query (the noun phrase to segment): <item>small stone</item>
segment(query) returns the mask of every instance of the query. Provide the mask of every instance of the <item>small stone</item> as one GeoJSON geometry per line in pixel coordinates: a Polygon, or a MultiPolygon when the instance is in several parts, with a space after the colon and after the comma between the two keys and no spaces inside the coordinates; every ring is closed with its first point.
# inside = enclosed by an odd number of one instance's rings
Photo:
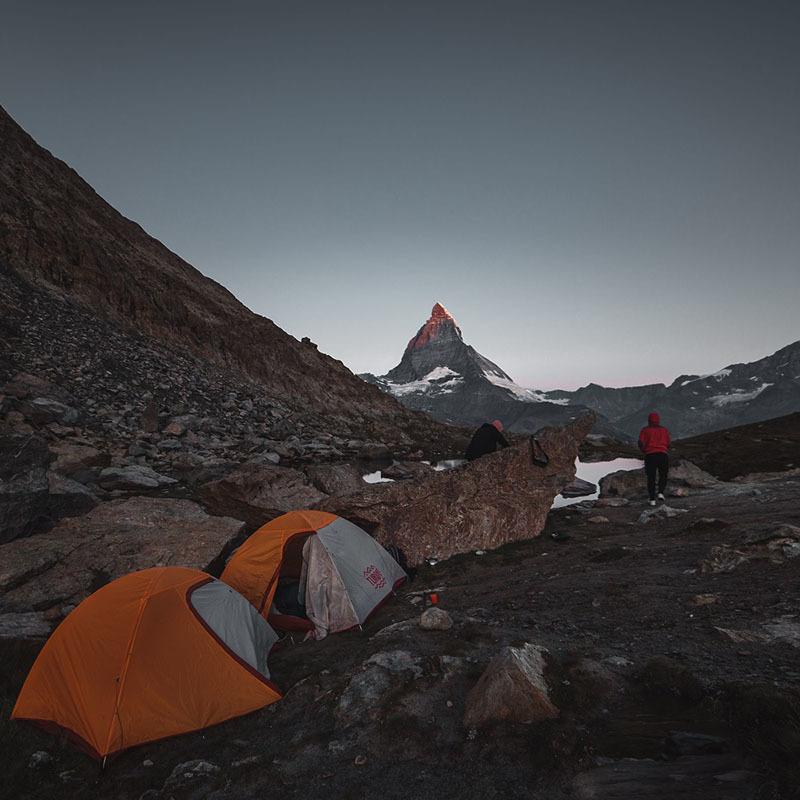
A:
{"type": "Polygon", "coordinates": [[[355,757],[354,762],[355,766],[364,766],[367,762],[367,758],[364,754],[360,754],[355,757]]]}
{"type": "Polygon", "coordinates": [[[143,768],[144,767],[151,767],[155,764],[154,763],[151,759],[145,759],[142,763],[143,768]]]}
{"type": "Polygon", "coordinates": [[[440,608],[432,607],[423,612],[420,617],[419,626],[425,630],[449,630],[453,625],[452,619],[448,612],[440,608]]]}
{"type": "Polygon", "coordinates": [[[600,524],[609,523],[610,520],[606,517],[602,515],[594,515],[596,516],[589,517],[587,521],[594,524],[600,524]]]}
{"type": "Polygon", "coordinates": [[[28,766],[33,769],[41,767],[51,763],[53,759],[52,755],[47,751],[39,750],[41,751],[36,751],[31,755],[28,766]]]}
{"type": "Polygon", "coordinates": [[[177,764],[165,782],[163,789],[167,792],[189,782],[193,782],[199,779],[207,778],[220,772],[219,766],[210,762],[201,759],[197,759],[177,764]]]}
{"type": "Polygon", "coordinates": [[[560,712],[550,699],[548,687],[544,675],[546,649],[528,642],[520,647],[506,647],[493,659],[467,697],[463,723],[465,728],[470,729],[497,722],[533,723],[558,717],[560,712]]]}
{"type": "Polygon", "coordinates": [[[714,604],[719,600],[719,595],[713,594],[699,594],[692,597],[690,602],[696,606],[702,606],[714,604]]]}
{"type": "Polygon", "coordinates": [[[178,422],[173,421],[166,426],[163,431],[166,435],[178,437],[182,436],[186,431],[186,427],[182,424],[178,422]]]}

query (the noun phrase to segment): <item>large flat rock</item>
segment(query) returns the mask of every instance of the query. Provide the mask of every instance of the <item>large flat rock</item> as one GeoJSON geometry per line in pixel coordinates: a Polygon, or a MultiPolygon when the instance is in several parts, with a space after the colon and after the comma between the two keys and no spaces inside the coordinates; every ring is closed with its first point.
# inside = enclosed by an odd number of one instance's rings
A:
{"type": "Polygon", "coordinates": [[[591,428],[595,415],[587,414],[566,426],[542,429],[536,436],[550,460],[546,468],[532,464],[530,444],[527,440],[458,468],[411,481],[369,486],[347,496],[327,498],[319,507],[347,518],[371,532],[379,542],[399,546],[412,566],[430,558],[442,559],[458,553],[494,548],[509,542],[536,537],[542,530],[554,498],[575,477],[575,461],[580,443],[591,428]]]}
{"type": "Polygon", "coordinates": [[[205,484],[201,487],[200,498],[206,508],[213,513],[228,515],[244,520],[251,526],[258,526],[288,511],[309,508],[320,502],[326,495],[310,483],[306,475],[298,470],[277,466],[246,463],[230,472],[222,478],[205,484]]]}
{"type": "Polygon", "coordinates": [[[18,612],[48,609],[76,603],[107,582],[129,572],[155,566],[184,566],[202,569],[209,565],[242,530],[245,523],[231,518],[210,516],[196,503],[186,500],[145,497],[133,497],[101,504],[84,516],[65,519],[48,532],[0,545],[0,611],[18,612]]]}

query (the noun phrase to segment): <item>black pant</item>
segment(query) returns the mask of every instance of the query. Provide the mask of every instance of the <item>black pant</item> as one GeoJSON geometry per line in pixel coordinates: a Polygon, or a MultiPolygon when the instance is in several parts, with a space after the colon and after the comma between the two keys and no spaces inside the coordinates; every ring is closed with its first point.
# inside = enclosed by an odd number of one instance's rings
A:
{"type": "Polygon", "coordinates": [[[669,466],[669,459],[667,453],[654,453],[645,455],[645,469],[647,480],[647,486],[650,499],[655,501],[656,493],[656,474],[658,471],[658,492],[662,494],[665,492],[667,481],[669,466]]]}

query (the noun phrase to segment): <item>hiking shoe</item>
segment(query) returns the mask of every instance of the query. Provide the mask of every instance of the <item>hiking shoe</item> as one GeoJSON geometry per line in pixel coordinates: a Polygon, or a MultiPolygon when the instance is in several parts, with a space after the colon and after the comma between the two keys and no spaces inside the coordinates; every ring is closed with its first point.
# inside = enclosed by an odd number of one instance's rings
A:
{"type": "Polygon", "coordinates": [[[656,500],[650,500],[649,503],[650,506],[652,507],[656,506],[656,500]]]}
{"type": "Polygon", "coordinates": [[[658,493],[657,498],[658,496],[658,500],[663,501],[665,501],[665,497],[663,493],[658,493]]]}

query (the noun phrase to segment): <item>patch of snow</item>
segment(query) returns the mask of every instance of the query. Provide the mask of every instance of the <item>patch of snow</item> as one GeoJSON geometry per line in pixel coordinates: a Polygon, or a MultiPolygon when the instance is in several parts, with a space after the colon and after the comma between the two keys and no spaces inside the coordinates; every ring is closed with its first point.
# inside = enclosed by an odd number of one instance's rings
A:
{"type": "Polygon", "coordinates": [[[365,482],[372,484],[376,483],[393,482],[395,481],[392,479],[383,478],[381,470],[377,470],[377,471],[363,475],[362,478],[365,482]]]}
{"type": "Polygon", "coordinates": [[[714,378],[718,381],[723,379],[731,374],[732,370],[729,368],[724,368],[712,374],[702,375],[697,378],[688,380],[681,383],[680,385],[684,386],[697,381],[706,380],[710,378],[714,378]]]}
{"type": "Polygon", "coordinates": [[[432,389],[445,389],[444,393],[451,393],[456,386],[464,381],[460,374],[445,366],[440,366],[433,369],[421,379],[401,384],[387,382],[386,386],[393,395],[399,397],[411,394],[427,392],[432,389]],[[442,379],[449,377],[451,379],[443,382],[442,379]]]}
{"type": "Polygon", "coordinates": [[[438,461],[434,467],[435,471],[444,471],[453,469],[467,463],[466,459],[447,459],[438,461]]]}
{"type": "Polygon", "coordinates": [[[484,370],[483,375],[494,385],[507,390],[518,399],[527,402],[547,402],[559,405],[569,405],[569,398],[549,399],[544,392],[532,389],[524,388],[508,378],[504,377],[493,371],[488,370],[484,370]]]}
{"type": "Polygon", "coordinates": [[[736,390],[732,393],[724,395],[718,395],[710,397],[709,401],[717,407],[721,407],[732,404],[739,403],[748,402],[757,396],[767,388],[773,385],[772,383],[764,383],[752,392],[745,392],[740,389],[736,390]]]}
{"type": "Polygon", "coordinates": [[[432,381],[451,376],[456,376],[460,377],[460,374],[445,366],[440,366],[435,368],[421,380],[432,381]]]}

